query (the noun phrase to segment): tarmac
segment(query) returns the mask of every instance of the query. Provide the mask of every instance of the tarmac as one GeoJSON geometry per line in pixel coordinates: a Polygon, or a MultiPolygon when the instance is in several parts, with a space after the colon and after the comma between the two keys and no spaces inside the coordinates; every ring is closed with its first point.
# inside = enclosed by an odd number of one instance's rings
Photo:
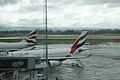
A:
{"type": "MultiPolygon", "coordinates": [[[[86,45],[82,47],[89,48],[90,50],[85,51],[77,55],[79,56],[79,57],[88,55],[89,54],[93,54],[90,57],[82,59],[82,61],[85,67],[83,69],[79,67],[75,67],[71,66],[71,62],[72,63],[76,62],[74,60],[70,60],[64,61],[62,65],[58,67],[52,68],[49,69],[49,80],[56,80],[56,76],[57,78],[58,76],[59,80],[120,80],[120,59],[119,61],[120,57],[120,44],[109,43],[107,44],[89,45],[86,45]]],[[[62,48],[67,47],[72,45],[61,44],[63,45],[53,45],[55,46],[60,48],[60,47],[62,48]]]]}

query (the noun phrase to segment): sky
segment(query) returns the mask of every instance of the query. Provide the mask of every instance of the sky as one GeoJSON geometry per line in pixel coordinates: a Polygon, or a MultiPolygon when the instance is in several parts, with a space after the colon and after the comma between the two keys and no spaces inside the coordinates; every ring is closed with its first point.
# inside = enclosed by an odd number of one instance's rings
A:
{"type": "MultiPolygon", "coordinates": [[[[114,28],[112,29],[119,28],[120,30],[120,0],[48,0],[48,28],[53,28],[51,27],[58,28],[97,28],[106,28],[104,29],[114,28]]],[[[23,26],[36,27],[44,27],[43,22],[44,24],[44,0],[0,0],[0,26],[19,27],[23,26]]]]}

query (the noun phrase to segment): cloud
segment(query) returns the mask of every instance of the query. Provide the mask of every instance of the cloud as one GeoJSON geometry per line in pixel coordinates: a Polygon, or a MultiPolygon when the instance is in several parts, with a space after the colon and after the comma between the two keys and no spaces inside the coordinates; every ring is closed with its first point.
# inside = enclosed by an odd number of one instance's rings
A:
{"type": "Polygon", "coordinates": [[[43,9],[43,1],[41,0],[37,0],[33,1],[35,0],[31,0],[25,1],[27,0],[23,0],[19,3],[20,7],[20,10],[19,8],[18,12],[23,13],[27,13],[31,12],[42,11],[43,9]],[[21,4],[22,4],[22,5],[21,6],[21,4]]]}
{"type": "Polygon", "coordinates": [[[90,5],[95,4],[101,4],[112,3],[113,4],[120,3],[120,0],[83,0],[83,3],[86,4],[92,4],[90,5]]]}
{"type": "Polygon", "coordinates": [[[23,26],[24,25],[28,27],[38,27],[43,24],[41,20],[39,19],[31,19],[33,20],[25,19],[20,19],[18,24],[16,25],[19,26],[23,26]]]}
{"type": "MultiPolygon", "coordinates": [[[[120,14],[119,0],[58,0],[48,0],[48,27],[88,27],[93,27],[94,28],[99,27],[106,28],[106,25],[108,28],[115,27],[113,26],[120,28],[120,19],[119,12],[120,14]]],[[[0,23],[1,25],[18,26],[43,26],[43,19],[45,14],[43,12],[43,0],[4,0],[0,0],[5,2],[0,2],[1,5],[2,3],[2,6],[0,6],[0,23]]]]}
{"type": "Polygon", "coordinates": [[[106,3],[109,8],[120,7],[120,0],[83,0],[82,4],[85,5],[106,5],[106,3]]]}
{"type": "Polygon", "coordinates": [[[0,5],[2,6],[10,4],[13,5],[11,4],[16,4],[18,0],[0,0],[0,5]]]}

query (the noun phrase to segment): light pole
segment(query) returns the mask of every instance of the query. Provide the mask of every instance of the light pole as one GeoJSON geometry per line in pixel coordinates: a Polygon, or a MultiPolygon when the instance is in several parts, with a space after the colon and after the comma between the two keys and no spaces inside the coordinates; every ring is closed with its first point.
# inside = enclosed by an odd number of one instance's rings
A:
{"type": "Polygon", "coordinates": [[[45,32],[45,39],[46,51],[46,63],[47,65],[45,73],[46,71],[46,80],[48,80],[48,38],[47,33],[48,35],[47,22],[47,0],[45,0],[45,29],[46,27],[45,32]]]}

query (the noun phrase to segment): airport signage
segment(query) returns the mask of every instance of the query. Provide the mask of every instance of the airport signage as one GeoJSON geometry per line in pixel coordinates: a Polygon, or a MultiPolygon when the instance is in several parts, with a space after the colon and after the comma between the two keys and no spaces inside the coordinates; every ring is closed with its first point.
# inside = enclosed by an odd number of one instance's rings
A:
{"type": "Polygon", "coordinates": [[[32,69],[37,68],[35,66],[36,64],[40,64],[41,62],[40,57],[12,57],[2,56],[4,57],[0,57],[0,70],[8,70],[21,69],[32,69]]]}
{"type": "Polygon", "coordinates": [[[0,59],[0,69],[8,69],[13,68],[11,69],[18,68],[27,68],[28,66],[28,59],[0,59]]]}

